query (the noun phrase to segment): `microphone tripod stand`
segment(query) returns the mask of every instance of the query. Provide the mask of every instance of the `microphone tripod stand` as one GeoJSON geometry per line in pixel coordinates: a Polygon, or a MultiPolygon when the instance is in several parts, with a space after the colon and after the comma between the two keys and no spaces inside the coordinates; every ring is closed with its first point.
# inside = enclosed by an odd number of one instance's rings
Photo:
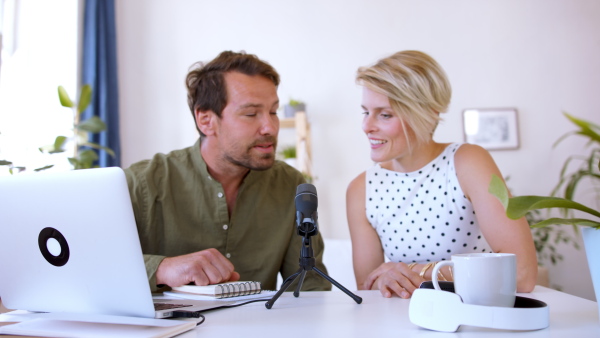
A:
{"type": "Polygon", "coordinates": [[[293,294],[294,297],[298,297],[307,271],[313,270],[320,276],[330,282],[345,293],[354,300],[357,304],[361,304],[362,298],[354,294],[339,283],[320,270],[315,265],[315,260],[313,252],[311,239],[309,234],[305,233],[301,250],[301,255],[299,261],[300,267],[297,272],[291,275],[285,280],[280,289],[265,305],[267,309],[271,309],[274,303],[287,289],[293,282],[296,278],[300,277],[297,287],[293,294]]]}

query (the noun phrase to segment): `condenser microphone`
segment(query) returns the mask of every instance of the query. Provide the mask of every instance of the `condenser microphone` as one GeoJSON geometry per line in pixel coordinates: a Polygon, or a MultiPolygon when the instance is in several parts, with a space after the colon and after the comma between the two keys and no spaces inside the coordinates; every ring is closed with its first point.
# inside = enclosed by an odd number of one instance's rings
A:
{"type": "Polygon", "coordinates": [[[308,237],[317,234],[318,230],[318,212],[317,214],[318,201],[316,189],[314,185],[304,183],[306,184],[301,184],[297,187],[295,199],[296,217],[296,223],[298,234],[299,235],[308,237]]]}
{"type": "Polygon", "coordinates": [[[311,184],[300,184],[297,188],[295,197],[296,221],[297,231],[298,235],[303,236],[299,261],[300,267],[298,271],[285,279],[281,287],[273,297],[265,303],[266,309],[271,309],[275,301],[280,297],[283,292],[287,290],[296,279],[299,278],[296,288],[293,295],[298,298],[307,272],[313,271],[323,278],[330,282],[356,301],[357,305],[362,302],[362,298],[354,294],[322,271],[315,265],[320,262],[315,259],[310,236],[318,234],[317,211],[318,202],[316,188],[311,184]]]}

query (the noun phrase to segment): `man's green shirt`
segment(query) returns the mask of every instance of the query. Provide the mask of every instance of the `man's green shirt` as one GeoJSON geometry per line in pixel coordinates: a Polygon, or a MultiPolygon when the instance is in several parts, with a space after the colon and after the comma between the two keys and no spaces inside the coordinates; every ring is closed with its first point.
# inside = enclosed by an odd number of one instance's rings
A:
{"type": "MultiPolygon", "coordinates": [[[[230,218],[222,185],[210,176],[200,152],[200,140],[194,146],[164,154],[157,154],[150,160],[141,161],[125,169],[150,285],[153,291],[157,289],[155,272],[164,257],[178,256],[211,248],[215,248],[231,261],[242,280],[260,281],[265,289],[276,289],[277,272],[281,272],[283,279],[298,271],[302,237],[296,234],[294,202],[296,187],[305,180],[298,171],[282,162],[276,161],[272,168],[262,171],[250,170],[239,189],[235,206],[230,218]]],[[[313,272],[308,272],[303,284],[303,290],[330,290],[331,284],[313,272]]],[[[324,247],[321,235],[312,236],[312,241],[317,268],[326,273],[322,258],[324,247]]]]}

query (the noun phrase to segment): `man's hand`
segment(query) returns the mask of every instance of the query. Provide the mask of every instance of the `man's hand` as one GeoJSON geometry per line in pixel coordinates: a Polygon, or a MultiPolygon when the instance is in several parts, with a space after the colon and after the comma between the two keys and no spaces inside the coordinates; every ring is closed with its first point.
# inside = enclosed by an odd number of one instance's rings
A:
{"type": "Polygon", "coordinates": [[[394,294],[402,298],[409,298],[415,290],[423,281],[419,274],[409,269],[407,265],[403,263],[397,263],[387,262],[389,263],[384,263],[368,275],[363,285],[364,289],[379,289],[382,295],[387,298],[391,297],[394,294]]]}
{"type": "Polygon", "coordinates": [[[184,285],[193,282],[197,285],[206,285],[232,281],[238,281],[240,277],[239,273],[235,272],[233,264],[216,249],[209,249],[185,255],[165,258],[158,267],[156,274],[156,280],[157,284],[164,284],[172,287],[184,285]]]}

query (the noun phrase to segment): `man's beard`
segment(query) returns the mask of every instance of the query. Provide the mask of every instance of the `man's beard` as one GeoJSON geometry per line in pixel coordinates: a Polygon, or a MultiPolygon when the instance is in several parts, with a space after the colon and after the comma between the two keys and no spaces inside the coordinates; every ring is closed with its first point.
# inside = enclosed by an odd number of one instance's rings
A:
{"type": "Polygon", "coordinates": [[[266,170],[272,167],[275,161],[275,155],[277,143],[277,139],[274,137],[266,137],[266,138],[259,140],[255,142],[249,147],[245,153],[238,156],[234,156],[233,154],[227,153],[224,154],[224,158],[231,163],[251,170],[255,170],[259,171],[266,170]],[[272,143],[274,149],[273,153],[263,154],[256,156],[252,156],[251,151],[256,145],[263,143],[272,143]]]}

